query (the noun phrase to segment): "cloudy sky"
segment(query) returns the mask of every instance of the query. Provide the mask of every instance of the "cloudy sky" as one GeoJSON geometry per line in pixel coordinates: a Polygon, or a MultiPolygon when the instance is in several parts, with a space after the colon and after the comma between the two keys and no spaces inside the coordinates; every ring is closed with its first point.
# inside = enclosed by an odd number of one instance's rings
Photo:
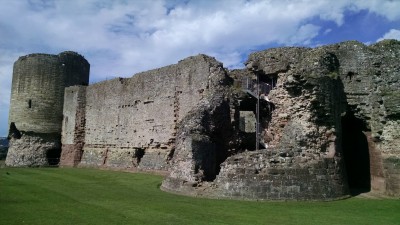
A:
{"type": "Polygon", "coordinates": [[[263,1],[247,0],[114,0],[0,0],[0,136],[6,136],[13,63],[21,56],[32,53],[44,53],[57,54],[66,50],[72,50],[84,55],[91,65],[91,83],[115,77],[129,77],[138,72],[175,63],[183,58],[201,53],[214,56],[228,68],[241,68],[249,52],[280,46],[316,46],[350,40],[356,40],[368,44],[387,38],[400,39],[400,0],[267,0],[263,1]]]}

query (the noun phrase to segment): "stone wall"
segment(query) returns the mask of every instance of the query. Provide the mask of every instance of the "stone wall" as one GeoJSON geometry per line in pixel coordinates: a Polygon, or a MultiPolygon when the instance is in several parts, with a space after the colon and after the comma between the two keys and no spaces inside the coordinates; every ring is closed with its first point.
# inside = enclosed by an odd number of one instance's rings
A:
{"type": "MultiPolygon", "coordinates": [[[[310,200],[315,199],[325,200],[342,198],[360,191],[369,191],[398,196],[400,192],[399,183],[398,103],[399,71],[398,59],[400,48],[398,41],[384,41],[371,46],[366,46],[358,42],[347,42],[316,48],[277,48],[251,54],[246,64],[247,69],[240,71],[232,71],[231,76],[240,82],[241,77],[248,77],[259,75],[261,81],[269,83],[274,87],[268,95],[269,102],[265,101],[260,104],[262,135],[263,142],[268,146],[266,150],[254,151],[244,151],[240,148],[230,152],[227,158],[219,165],[220,169],[213,180],[201,179],[204,169],[194,173],[190,170],[200,169],[204,159],[214,147],[208,144],[208,136],[201,135],[194,139],[192,135],[186,135],[181,149],[185,149],[186,155],[177,154],[169,176],[163,181],[162,188],[169,191],[191,195],[248,199],[273,199],[277,200],[298,199],[310,200]],[[210,146],[199,149],[197,142],[202,146],[210,146]],[[193,164],[189,158],[197,162],[193,164]]],[[[248,96],[237,94],[234,87],[230,102],[240,106],[231,108],[230,115],[251,115],[251,101],[248,96]]],[[[195,128],[201,118],[194,117],[186,122],[195,128]]],[[[232,120],[232,127],[242,127],[232,120]]],[[[235,139],[231,139],[232,143],[238,144],[235,139]]]]}
{"type": "MultiPolygon", "coordinates": [[[[183,165],[178,170],[173,170],[163,183],[164,189],[187,194],[205,195],[217,197],[256,199],[336,199],[348,195],[349,191],[345,179],[344,164],[341,156],[340,135],[334,129],[340,129],[340,120],[343,92],[340,80],[337,75],[339,66],[336,57],[323,49],[287,48],[281,48],[253,54],[249,56],[248,68],[260,76],[261,80],[273,82],[274,89],[268,95],[270,102],[265,101],[259,106],[262,108],[260,117],[263,131],[263,142],[268,144],[268,148],[260,151],[240,152],[229,157],[220,165],[220,170],[211,184],[194,179],[187,179],[179,185],[178,177],[182,180],[183,165]],[[278,59],[278,56],[285,56],[285,59],[278,59]]],[[[239,115],[248,114],[252,111],[239,111],[239,115]]],[[[207,147],[201,151],[207,155],[207,147]]],[[[243,71],[244,77],[247,72],[243,71]]]]}
{"type": "Polygon", "coordinates": [[[64,106],[64,117],[63,121],[62,134],[62,150],[63,150],[61,155],[60,164],[64,166],[76,166],[81,160],[84,143],[85,135],[85,125],[86,103],[86,86],[73,86],[65,89],[64,106]]]}
{"type": "MultiPolygon", "coordinates": [[[[160,187],[164,190],[183,194],[223,198],[278,200],[329,200],[342,198],[360,191],[370,191],[395,196],[400,196],[400,123],[400,67],[398,61],[400,54],[400,42],[388,40],[369,46],[353,41],[315,48],[277,48],[253,53],[249,57],[245,69],[229,71],[213,58],[202,55],[187,58],[173,65],[137,74],[130,78],[119,78],[91,85],[69,87],[60,101],[64,103],[63,122],[57,125],[57,120],[52,117],[41,125],[41,121],[48,112],[35,111],[51,104],[47,100],[48,90],[31,89],[30,82],[36,85],[67,83],[66,79],[47,77],[30,80],[16,72],[13,82],[12,110],[15,126],[10,131],[10,149],[22,149],[11,154],[7,159],[10,165],[43,165],[49,157],[49,150],[60,148],[58,130],[62,126],[62,144],[61,165],[150,170],[169,173],[160,187]],[[253,94],[243,91],[240,85],[242,78],[254,79],[258,76],[261,82],[268,83],[272,89],[260,101],[261,148],[266,148],[255,152],[255,125],[256,99],[253,94]],[[45,94],[43,103],[35,105],[40,98],[33,98],[39,93],[45,94]],[[34,111],[32,115],[26,109],[34,111]]],[[[70,69],[65,62],[59,65],[57,60],[40,63],[44,55],[34,55],[31,63],[41,65],[46,68],[28,70],[34,74],[39,71],[57,71],[61,68],[69,68],[62,71],[74,71],[83,65],[82,71],[89,71],[78,59],[70,69]]],[[[61,58],[75,58],[66,52],[61,58]]],[[[73,78],[71,83],[80,84],[79,78],[73,78]]],[[[25,66],[16,66],[16,71],[25,66]]]]}
{"type": "Polygon", "coordinates": [[[10,146],[6,162],[10,166],[31,166],[48,165],[49,154],[55,161],[60,152],[60,137],[62,126],[63,113],[64,91],[65,87],[73,85],[83,84],[87,85],[89,78],[89,63],[81,56],[74,52],[63,52],[58,55],[40,54],[33,54],[21,57],[16,61],[14,65],[9,118],[9,125],[14,124],[13,126],[22,134],[22,139],[17,141],[17,137],[11,135],[10,146]],[[42,147],[36,147],[41,150],[35,150],[31,143],[42,143],[42,147]],[[46,154],[48,151],[54,151],[59,153],[46,154]]]}
{"type": "MultiPolygon", "coordinates": [[[[119,78],[90,85],[86,90],[84,145],[80,166],[99,166],[123,168],[137,168],[149,170],[167,170],[169,166],[169,160],[174,155],[176,134],[179,122],[209,93],[212,71],[220,68],[221,64],[214,59],[203,55],[193,56],[181,61],[177,64],[137,74],[130,78],[119,78]]],[[[74,126],[73,116],[67,116],[72,113],[67,110],[64,114],[65,128],[62,133],[66,143],[70,144],[71,137],[69,133],[74,132],[68,129],[74,126]]],[[[70,87],[65,94],[66,101],[74,97],[68,93],[74,90],[70,87]]],[[[63,154],[68,151],[66,144],[63,148],[63,154]]]]}
{"type": "Polygon", "coordinates": [[[53,156],[59,154],[61,147],[60,136],[55,134],[46,134],[28,133],[24,133],[21,138],[17,139],[11,139],[9,144],[9,148],[5,163],[7,166],[20,167],[28,166],[32,167],[54,165],[58,164],[58,159],[53,156]]]}
{"type": "Polygon", "coordinates": [[[70,52],[63,52],[58,55],[40,54],[33,54],[21,57],[14,63],[9,120],[9,124],[14,121],[17,128],[22,131],[30,131],[40,133],[61,133],[63,106],[64,88],[72,85],[83,84],[88,84],[89,76],[89,64],[84,58],[76,53],[70,52]]]}
{"type": "Polygon", "coordinates": [[[343,181],[342,168],[333,158],[322,158],[311,163],[303,163],[298,165],[290,156],[283,155],[281,150],[269,149],[268,150],[250,151],[235,155],[227,159],[221,166],[222,168],[220,174],[214,182],[217,187],[208,194],[213,197],[243,199],[272,200],[327,200],[339,199],[348,195],[349,191],[343,181]]]}

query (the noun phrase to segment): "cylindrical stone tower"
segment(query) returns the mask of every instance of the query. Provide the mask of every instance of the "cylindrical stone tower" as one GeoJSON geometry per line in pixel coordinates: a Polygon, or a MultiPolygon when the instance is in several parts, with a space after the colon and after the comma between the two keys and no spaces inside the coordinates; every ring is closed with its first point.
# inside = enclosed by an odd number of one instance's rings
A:
{"type": "Polygon", "coordinates": [[[15,138],[20,135],[13,135],[14,129],[10,129],[10,146],[6,161],[6,164],[10,166],[37,166],[57,163],[56,161],[61,150],[60,143],[60,138],[62,125],[63,113],[64,89],[69,86],[76,85],[87,85],[89,80],[89,72],[90,66],[86,59],[80,55],[74,52],[63,52],[58,55],[42,54],[32,54],[20,57],[14,64],[10,109],[9,114],[9,125],[14,124],[17,130],[22,134],[21,138],[15,138]]]}

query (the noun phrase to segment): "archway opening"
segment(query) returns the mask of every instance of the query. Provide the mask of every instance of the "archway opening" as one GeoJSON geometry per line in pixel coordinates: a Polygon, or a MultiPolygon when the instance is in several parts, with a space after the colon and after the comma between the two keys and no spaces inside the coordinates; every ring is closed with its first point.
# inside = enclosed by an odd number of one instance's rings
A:
{"type": "Polygon", "coordinates": [[[353,113],[347,112],[345,116],[342,117],[342,143],[343,155],[347,174],[348,184],[352,195],[357,195],[361,193],[369,192],[371,188],[370,161],[369,150],[367,138],[363,131],[367,131],[365,123],[361,120],[355,117],[353,113]]]}
{"type": "Polygon", "coordinates": [[[55,148],[54,149],[50,149],[46,152],[46,156],[48,163],[49,166],[58,166],[60,161],[61,151],[61,149],[55,148]]]}

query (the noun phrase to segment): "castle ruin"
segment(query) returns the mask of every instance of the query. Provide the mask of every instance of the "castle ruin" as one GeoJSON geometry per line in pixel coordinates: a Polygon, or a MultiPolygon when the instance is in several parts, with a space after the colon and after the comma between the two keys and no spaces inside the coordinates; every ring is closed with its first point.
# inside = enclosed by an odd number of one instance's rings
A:
{"type": "Polygon", "coordinates": [[[61,152],[61,137],[63,114],[63,107],[64,91],[65,87],[76,85],[87,85],[89,80],[89,64],[86,59],[74,52],[63,52],[58,55],[42,54],[32,54],[20,57],[14,64],[9,116],[10,134],[12,138],[6,160],[6,165],[19,166],[38,166],[52,164],[58,164],[58,159],[61,152]]]}
{"type": "Polygon", "coordinates": [[[89,63],[76,53],[66,52],[57,56],[37,54],[22,57],[15,63],[14,70],[10,114],[10,149],[5,163],[10,166],[38,166],[52,164],[51,156],[58,151],[61,166],[94,167],[163,172],[167,174],[161,186],[163,190],[188,195],[221,198],[268,200],[331,200],[349,196],[351,190],[364,190],[390,196],[400,196],[400,65],[398,59],[400,55],[400,41],[386,40],[369,46],[353,41],[314,48],[284,47],[252,53],[246,63],[246,69],[228,70],[214,58],[204,55],[192,56],[169,66],[137,74],[129,78],[119,78],[88,85],[89,63]]]}

